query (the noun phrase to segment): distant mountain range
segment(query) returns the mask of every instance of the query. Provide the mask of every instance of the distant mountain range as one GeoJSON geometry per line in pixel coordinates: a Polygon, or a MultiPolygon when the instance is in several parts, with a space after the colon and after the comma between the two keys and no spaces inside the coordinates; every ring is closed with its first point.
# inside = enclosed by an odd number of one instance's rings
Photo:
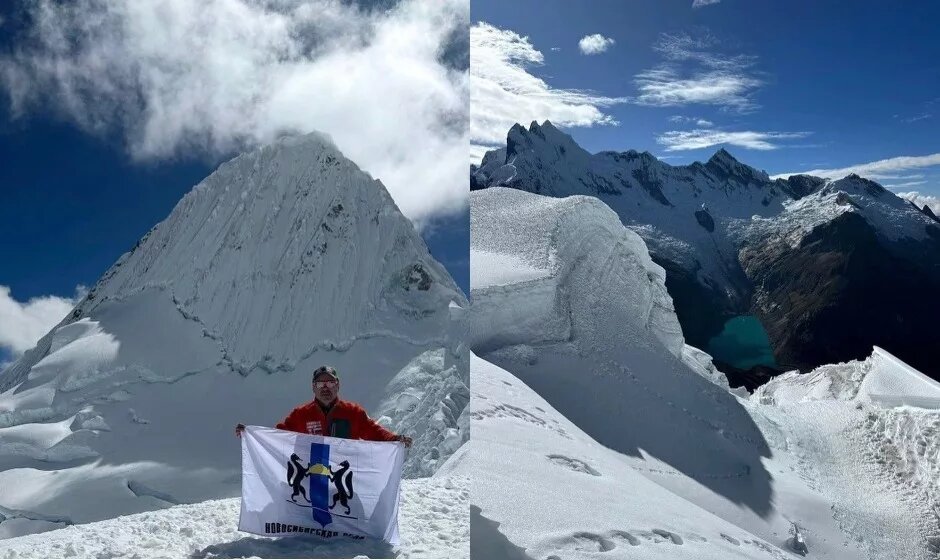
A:
{"type": "Polygon", "coordinates": [[[929,209],[921,209],[874,182],[852,174],[838,181],[800,174],[777,180],[737,160],[723,148],[706,162],[674,167],[643,151],[589,153],[548,121],[525,128],[517,123],[508,131],[506,147],[488,152],[479,166],[471,166],[471,190],[503,186],[556,197],[585,194],[599,198],[617,213],[623,223],[644,238],[654,261],[667,270],[666,286],[674,302],[687,343],[703,349],[731,317],[754,314],[766,329],[778,366],[807,371],[823,364],[866,358],[879,345],[931,376],[940,378],[940,346],[935,344],[940,292],[940,224],[929,209]]]}

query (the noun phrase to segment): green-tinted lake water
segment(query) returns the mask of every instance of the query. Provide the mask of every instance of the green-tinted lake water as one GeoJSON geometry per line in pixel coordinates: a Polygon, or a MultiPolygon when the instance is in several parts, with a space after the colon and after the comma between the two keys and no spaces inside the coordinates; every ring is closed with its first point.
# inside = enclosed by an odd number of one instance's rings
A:
{"type": "Polygon", "coordinates": [[[726,322],[721,333],[709,341],[706,351],[714,358],[727,363],[737,368],[747,369],[757,365],[764,365],[772,367],[777,367],[767,334],[757,317],[748,315],[733,317],[726,322]]]}

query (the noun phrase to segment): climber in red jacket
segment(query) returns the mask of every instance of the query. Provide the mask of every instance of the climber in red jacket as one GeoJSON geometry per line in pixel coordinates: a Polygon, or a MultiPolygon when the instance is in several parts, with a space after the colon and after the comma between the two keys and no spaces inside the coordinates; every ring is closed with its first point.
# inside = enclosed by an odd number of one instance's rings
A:
{"type": "MultiPolygon", "coordinates": [[[[407,447],[411,446],[412,438],[391,432],[369,417],[365,410],[358,404],[338,398],[340,383],[335,369],[329,366],[322,366],[313,372],[313,390],[315,399],[292,410],[285,419],[274,426],[278,429],[307,434],[375,441],[400,441],[407,447]]],[[[236,427],[236,435],[240,437],[245,426],[239,423],[236,427]]]]}

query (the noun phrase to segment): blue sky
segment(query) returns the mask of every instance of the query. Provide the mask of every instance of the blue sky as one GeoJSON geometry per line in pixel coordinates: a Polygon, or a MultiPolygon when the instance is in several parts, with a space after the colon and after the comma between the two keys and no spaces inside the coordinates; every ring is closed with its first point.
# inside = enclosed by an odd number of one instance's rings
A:
{"type": "Polygon", "coordinates": [[[180,198],[225,159],[289,132],[326,131],[347,156],[384,182],[401,210],[419,225],[433,255],[446,266],[465,293],[469,291],[469,216],[464,119],[468,100],[466,46],[467,5],[463,0],[447,0],[427,6],[409,0],[382,2],[378,11],[369,11],[370,2],[336,4],[328,2],[266,4],[245,0],[207,0],[187,4],[117,0],[106,2],[17,1],[0,3],[0,298],[0,364],[24,350],[63,316],[80,286],[88,286],[155,224],[166,217],[180,198]],[[364,39],[349,43],[350,34],[364,39]]]}
{"type": "Polygon", "coordinates": [[[903,9],[872,1],[763,2],[724,0],[693,8],[693,0],[594,1],[589,4],[559,0],[527,0],[509,3],[490,0],[472,1],[473,135],[475,145],[492,144],[495,133],[510,115],[526,123],[534,119],[569,120],[565,130],[589,151],[645,149],[674,164],[706,159],[721,146],[744,162],[774,174],[816,170],[820,174],[845,175],[850,167],[900,192],[918,191],[923,196],[940,197],[940,37],[936,32],[940,2],[907,2],[903,9]],[[579,40],[592,36],[584,42],[590,55],[579,49],[579,40]],[[519,74],[520,67],[541,84],[519,74]],[[907,155],[921,159],[896,160],[907,155]]]}

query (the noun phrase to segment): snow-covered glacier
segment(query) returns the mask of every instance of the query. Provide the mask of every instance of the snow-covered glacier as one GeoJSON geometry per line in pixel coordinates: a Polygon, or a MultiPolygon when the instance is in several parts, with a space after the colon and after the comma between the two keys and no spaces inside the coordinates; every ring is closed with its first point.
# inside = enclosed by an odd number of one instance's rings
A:
{"type": "Polygon", "coordinates": [[[311,399],[310,372],[322,363],[336,366],[342,380],[342,397],[359,402],[393,429],[416,438],[406,464],[407,477],[430,477],[469,437],[469,353],[463,346],[467,300],[444,268],[432,258],[413,224],[402,215],[383,186],[344,157],[325,136],[314,134],[283,139],[225,163],[187,194],[170,214],[109,269],[67,317],[0,375],[0,538],[238,495],[240,486],[239,443],[232,431],[236,423],[274,425],[293,407],[311,399]]]}
{"type": "Polygon", "coordinates": [[[797,526],[814,558],[930,558],[936,551],[935,483],[930,481],[940,462],[929,436],[939,416],[915,399],[933,382],[880,348],[864,363],[833,366],[862,389],[829,393],[812,388],[848,382],[812,380],[822,374],[781,376],[753,396],[731,389],[703,351],[686,345],[665,286],[663,269],[651,261],[645,242],[599,200],[584,196],[550,197],[499,187],[471,191],[471,379],[471,443],[465,471],[471,473],[471,553],[510,558],[595,558],[599,554],[619,558],[792,558],[791,533],[797,526]]]}

